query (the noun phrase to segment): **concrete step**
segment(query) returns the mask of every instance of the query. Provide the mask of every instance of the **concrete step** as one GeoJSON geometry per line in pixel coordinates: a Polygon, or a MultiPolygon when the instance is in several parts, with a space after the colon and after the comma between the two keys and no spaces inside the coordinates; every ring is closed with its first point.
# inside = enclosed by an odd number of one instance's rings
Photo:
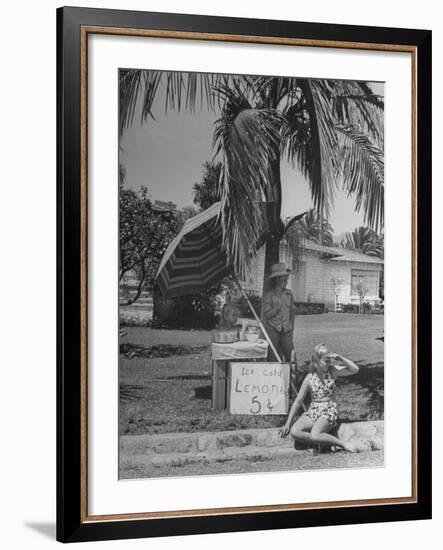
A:
{"type": "Polygon", "coordinates": [[[223,450],[215,451],[176,453],[149,454],[122,456],[120,462],[122,468],[141,467],[149,468],[151,466],[158,467],[183,466],[188,464],[207,463],[222,463],[237,460],[270,460],[276,457],[289,457],[294,456],[299,453],[305,453],[310,452],[305,450],[301,451],[294,450],[293,446],[289,446],[268,448],[255,446],[241,447],[229,447],[223,450]]]}
{"type": "Polygon", "coordinates": [[[261,447],[286,446],[291,446],[290,438],[282,439],[278,434],[278,428],[273,429],[251,430],[237,430],[217,432],[202,432],[180,433],[132,435],[120,436],[120,452],[128,455],[158,453],[156,454],[212,451],[223,450],[229,447],[238,447],[257,446],[261,447]]]}
{"type": "MultiPolygon", "coordinates": [[[[281,438],[278,434],[278,427],[268,429],[260,429],[238,430],[218,432],[203,432],[131,435],[120,436],[120,455],[126,459],[133,457],[143,457],[147,460],[168,455],[173,459],[181,460],[182,455],[187,457],[191,460],[210,460],[206,457],[229,456],[244,453],[261,453],[265,455],[269,452],[294,452],[293,441],[291,437],[281,438]]],[[[353,442],[360,451],[384,449],[384,421],[372,421],[370,422],[344,423],[339,426],[338,437],[345,442],[353,442]]]]}

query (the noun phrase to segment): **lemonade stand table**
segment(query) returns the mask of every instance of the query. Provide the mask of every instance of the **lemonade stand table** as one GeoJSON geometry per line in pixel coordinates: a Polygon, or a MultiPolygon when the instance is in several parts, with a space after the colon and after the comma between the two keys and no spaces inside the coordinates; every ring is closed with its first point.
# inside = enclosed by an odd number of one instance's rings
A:
{"type": "Polygon", "coordinates": [[[241,341],[230,343],[212,343],[212,409],[217,412],[227,409],[228,384],[229,362],[234,361],[265,359],[268,353],[268,343],[264,340],[258,340],[257,342],[241,341]]]}

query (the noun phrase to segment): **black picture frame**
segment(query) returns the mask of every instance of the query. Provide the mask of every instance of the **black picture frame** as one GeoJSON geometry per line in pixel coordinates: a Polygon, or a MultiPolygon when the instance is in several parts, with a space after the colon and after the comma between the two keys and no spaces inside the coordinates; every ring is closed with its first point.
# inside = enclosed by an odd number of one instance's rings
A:
{"type": "Polygon", "coordinates": [[[57,277],[57,524],[57,540],[67,542],[209,533],[426,519],[431,517],[431,212],[431,31],[406,29],[236,18],[84,8],[64,7],[57,10],[57,277]],[[132,29],[239,36],[268,37],[278,40],[323,41],[326,48],[337,43],[359,44],[368,46],[378,44],[395,51],[396,47],[406,47],[415,53],[415,128],[412,133],[415,140],[415,232],[414,257],[415,271],[413,297],[415,306],[414,335],[416,363],[415,378],[415,453],[413,463],[416,468],[416,491],[414,501],[348,506],[335,506],[306,509],[285,509],[269,511],[199,514],[177,517],[154,517],[147,519],[89,518],[85,512],[85,495],[81,485],[85,483],[84,463],[86,452],[82,429],[84,421],[86,379],[81,367],[86,347],[86,334],[83,311],[87,294],[85,274],[87,267],[82,244],[85,238],[84,214],[87,200],[81,185],[82,177],[82,135],[83,131],[81,74],[82,30],[86,27],[132,29]]]}

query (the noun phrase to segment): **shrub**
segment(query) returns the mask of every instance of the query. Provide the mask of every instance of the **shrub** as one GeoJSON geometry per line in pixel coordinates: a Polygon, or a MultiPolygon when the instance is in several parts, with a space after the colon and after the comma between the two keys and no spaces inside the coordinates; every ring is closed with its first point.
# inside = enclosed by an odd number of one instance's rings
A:
{"type": "Polygon", "coordinates": [[[302,302],[295,302],[295,309],[296,315],[315,314],[321,314],[327,312],[324,303],[302,302]]]}
{"type": "MultiPolygon", "coordinates": [[[[253,315],[247,302],[245,298],[242,296],[235,304],[237,309],[239,313],[239,317],[244,317],[249,318],[253,315]]],[[[246,292],[247,295],[250,301],[258,316],[260,317],[261,313],[261,296],[255,293],[251,292],[246,292]]]]}
{"type": "Polygon", "coordinates": [[[357,304],[343,304],[342,309],[343,312],[346,313],[359,313],[359,305],[357,304]]]}
{"type": "Polygon", "coordinates": [[[219,295],[212,292],[205,294],[197,294],[180,297],[167,301],[167,310],[160,315],[156,314],[154,325],[166,328],[197,328],[212,329],[217,325],[221,310],[222,304],[219,295]]]}

